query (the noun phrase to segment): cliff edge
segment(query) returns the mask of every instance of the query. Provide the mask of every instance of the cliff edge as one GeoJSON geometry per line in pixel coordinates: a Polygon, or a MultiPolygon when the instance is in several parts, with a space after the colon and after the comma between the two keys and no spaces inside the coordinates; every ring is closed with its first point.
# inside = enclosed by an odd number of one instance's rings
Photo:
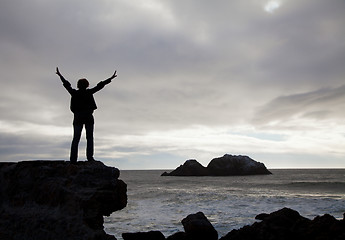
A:
{"type": "Polygon", "coordinates": [[[119,177],[120,173],[117,168],[109,167],[100,162],[80,162],[73,164],[63,161],[25,161],[17,163],[0,163],[0,239],[14,240],[21,239],[32,240],[48,239],[60,240],[72,239],[99,240],[115,240],[114,236],[107,235],[103,229],[103,216],[108,216],[113,212],[124,208],[127,204],[127,185],[119,177]]]}

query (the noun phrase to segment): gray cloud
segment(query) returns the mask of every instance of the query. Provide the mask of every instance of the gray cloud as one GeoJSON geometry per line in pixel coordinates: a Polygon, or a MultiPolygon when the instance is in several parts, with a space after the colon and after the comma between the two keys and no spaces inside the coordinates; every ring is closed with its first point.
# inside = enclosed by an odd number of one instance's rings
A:
{"type": "MultiPolygon", "coordinates": [[[[47,128],[51,125],[62,128],[70,126],[72,117],[69,111],[69,97],[55,74],[55,67],[59,66],[62,74],[74,84],[78,78],[87,77],[93,85],[111,75],[116,67],[119,77],[96,96],[99,107],[96,113],[96,130],[102,141],[114,136],[143,135],[156,131],[179,130],[196,126],[234,128],[249,125],[254,128],[266,123],[296,116],[300,119],[331,119],[338,124],[344,119],[339,107],[344,103],[341,94],[343,88],[345,72],[344,66],[345,58],[344,1],[305,0],[301,1],[281,1],[281,7],[272,13],[264,12],[265,1],[187,1],[182,4],[175,1],[107,1],[87,2],[79,0],[73,1],[40,1],[32,0],[12,1],[4,0],[0,9],[0,62],[1,82],[0,109],[2,113],[0,122],[15,123],[21,127],[41,125],[47,128]]],[[[147,146],[130,146],[141,156],[147,146]]],[[[128,147],[115,143],[117,152],[128,147]]],[[[46,134],[37,133],[37,140],[46,134]]],[[[57,155],[62,149],[57,148],[53,155],[57,155]]],[[[70,141],[66,135],[65,146],[70,141]]],[[[24,141],[15,144],[25,146],[24,141]]]]}
{"type": "Polygon", "coordinates": [[[345,85],[335,88],[320,89],[315,91],[309,92],[277,97],[262,107],[255,115],[256,117],[254,121],[255,123],[264,124],[271,122],[286,122],[292,119],[299,118],[304,118],[318,120],[322,120],[329,119],[340,124],[344,121],[345,115],[343,108],[345,104],[345,85]]]}
{"type": "Polygon", "coordinates": [[[2,132],[0,136],[0,157],[1,161],[9,162],[12,161],[19,161],[39,159],[66,159],[66,154],[67,156],[70,144],[65,141],[65,139],[58,137],[50,137],[44,136],[13,133],[6,133],[2,132]]]}

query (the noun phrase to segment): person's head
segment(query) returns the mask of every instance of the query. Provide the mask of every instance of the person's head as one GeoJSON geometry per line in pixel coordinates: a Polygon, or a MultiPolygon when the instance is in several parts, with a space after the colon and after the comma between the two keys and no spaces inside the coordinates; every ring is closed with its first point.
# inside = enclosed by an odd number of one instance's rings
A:
{"type": "Polygon", "coordinates": [[[83,78],[84,79],[79,79],[77,83],[78,90],[79,89],[80,89],[84,90],[89,87],[89,83],[87,79],[83,78]]]}

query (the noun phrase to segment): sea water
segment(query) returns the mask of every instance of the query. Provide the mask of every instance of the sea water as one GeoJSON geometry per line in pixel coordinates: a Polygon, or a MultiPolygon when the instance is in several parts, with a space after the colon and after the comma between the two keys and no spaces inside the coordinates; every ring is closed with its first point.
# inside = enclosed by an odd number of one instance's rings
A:
{"type": "Polygon", "coordinates": [[[261,213],[270,213],[284,207],[288,207],[298,211],[301,215],[312,219],[316,216],[328,213],[341,220],[345,211],[345,169],[292,169],[286,170],[280,169],[271,171],[272,175],[239,176],[221,177],[161,177],[162,171],[157,170],[121,171],[120,179],[124,180],[127,184],[128,206],[122,210],[114,212],[111,216],[105,218],[105,231],[109,234],[115,235],[116,238],[121,239],[121,234],[127,232],[142,232],[156,230],[161,231],[166,237],[184,229],[180,221],[191,213],[203,212],[218,232],[219,237],[226,235],[230,231],[255,222],[255,216],[261,213]]]}

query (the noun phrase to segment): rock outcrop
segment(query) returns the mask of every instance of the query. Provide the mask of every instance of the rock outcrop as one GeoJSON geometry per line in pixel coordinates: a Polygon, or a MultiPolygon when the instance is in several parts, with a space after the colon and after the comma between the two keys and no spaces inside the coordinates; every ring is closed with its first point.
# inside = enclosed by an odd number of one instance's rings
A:
{"type": "MultiPolygon", "coordinates": [[[[256,219],[261,221],[237,230],[233,230],[219,240],[289,240],[293,239],[304,240],[314,239],[323,240],[341,240],[345,239],[345,213],[343,220],[338,220],[328,214],[322,216],[318,216],[311,220],[300,215],[297,211],[287,208],[283,208],[283,209],[267,214],[266,213],[257,215],[256,219]]],[[[202,212],[198,213],[189,215],[181,221],[186,232],[177,232],[166,238],[168,240],[217,240],[219,235],[202,212]]],[[[152,232],[131,233],[123,234],[124,240],[164,240],[165,238],[161,232],[157,231],[150,231],[152,232]]]]}
{"type": "Polygon", "coordinates": [[[236,156],[227,154],[222,157],[215,158],[208,164],[207,169],[213,174],[211,175],[220,176],[245,175],[253,175],[268,174],[272,174],[267,169],[264,164],[256,161],[247,156],[240,156],[242,155],[236,156]]]}
{"type": "Polygon", "coordinates": [[[299,239],[302,240],[307,239],[330,240],[338,240],[345,239],[345,220],[338,220],[328,214],[322,216],[318,216],[312,220],[311,220],[300,215],[297,211],[287,208],[282,209],[270,214],[260,214],[255,218],[263,221],[257,222],[249,226],[245,226],[242,228],[237,230],[233,230],[219,240],[222,240],[281,240],[299,239]]]}
{"type": "Polygon", "coordinates": [[[166,238],[164,236],[160,231],[139,232],[133,233],[123,233],[122,236],[124,240],[165,240],[163,239],[172,240],[217,240],[219,235],[207,218],[202,212],[197,212],[199,213],[189,215],[181,221],[185,231],[183,232],[177,232],[170,236],[166,238]]]}
{"type": "Polygon", "coordinates": [[[185,231],[187,239],[193,239],[197,240],[201,239],[216,240],[218,239],[218,234],[217,232],[209,221],[206,217],[203,212],[197,212],[199,213],[189,215],[181,221],[185,231]]]}
{"type": "Polygon", "coordinates": [[[187,160],[184,164],[180,166],[170,173],[165,172],[161,175],[164,176],[207,176],[209,173],[207,169],[198,162],[196,161],[198,160],[190,159],[192,160],[187,160]]]}
{"type": "Polygon", "coordinates": [[[271,174],[271,172],[266,168],[264,164],[256,161],[247,156],[237,156],[226,154],[223,157],[215,158],[209,163],[207,167],[202,166],[200,163],[195,160],[188,160],[182,165],[170,173],[164,172],[161,176],[224,176],[247,175],[252,175],[271,174]]]}
{"type": "Polygon", "coordinates": [[[127,186],[123,181],[118,179],[120,173],[118,169],[106,166],[100,162],[80,162],[73,164],[63,161],[24,161],[17,163],[0,163],[0,240],[23,240],[47,240],[51,239],[58,240],[72,240],[76,239],[91,240],[115,240],[114,236],[107,235],[103,229],[103,216],[108,216],[113,212],[124,208],[127,203],[127,186]]]}

